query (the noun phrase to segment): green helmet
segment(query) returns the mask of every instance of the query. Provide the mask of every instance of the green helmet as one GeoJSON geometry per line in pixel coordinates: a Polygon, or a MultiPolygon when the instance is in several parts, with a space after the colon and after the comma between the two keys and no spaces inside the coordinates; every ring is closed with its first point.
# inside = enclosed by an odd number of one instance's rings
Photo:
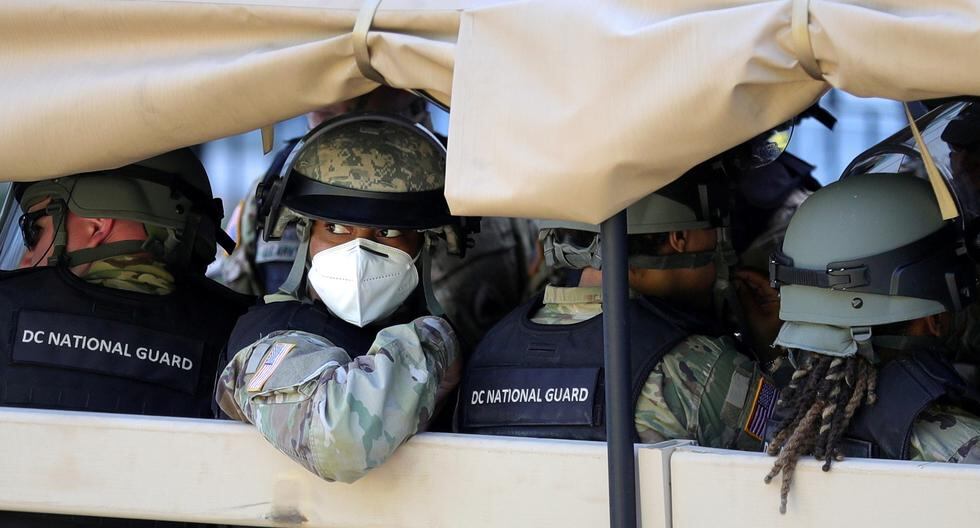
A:
{"type": "Polygon", "coordinates": [[[961,232],[953,222],[944,221],[929,183],[909,174],[872,173],[852,175],[817,191],[801,205],[789,224],[781,251],[774,254],[770,262],[770,278],[780,289],[780,318],[787,322],[777,343],[791,347],[826,352],[838,345],[849,347],[849,337],[838,343],[820,325],[849,330],[911,320],[949,310],[956,311],[973,300],[976,294],[976,278],[972,264],[966,254],[961,232]]]}
{"type": "Polygon", "coordinates": [[[24,213],[37,203],[49,197],[53,200],[45,209],[52,216],[57,229],[50,264],[75,265],[115,256],[146,251],[180,271],[202,271],[215,257],[217,242],[230,251],[235,245],[220,228],[223,211],[220,199],[213,198],[209,180],[202,164],[190,150],[185,148],[163,154],[116,169],[73,175],[39,182],[15,184],[14,193],[24,213]],[[148,237],[146,241],[117,242],[70,253],[66,252],[67,233],[64,228],[66,210],[86,218],[115,218],[140,222],[145,226],[148,237]]]}
{"type": "MultiPolygon", "coordinates": [[[[705,229],[725,226],[729,206],[729,188],[725,177],[726,171],[721,159],[714,159],[697,166],[663,188],[643,198],[627,208],[627,235],[643,235],[693,229],[705,229]]],[[[588,267],[602,269],[598,238],[599,226],[575,222],[546,220],[539,223],[541,229],[540,238],[544,247],[546,260],[549,265],[577,269],[588,267]]],[[[632,266],[652,268],[696,267],[710,263],[714,257],[714,251],[663,256],[642,250],[651,248],[633,247],[630,253],[630,262],[632,266]]]]}

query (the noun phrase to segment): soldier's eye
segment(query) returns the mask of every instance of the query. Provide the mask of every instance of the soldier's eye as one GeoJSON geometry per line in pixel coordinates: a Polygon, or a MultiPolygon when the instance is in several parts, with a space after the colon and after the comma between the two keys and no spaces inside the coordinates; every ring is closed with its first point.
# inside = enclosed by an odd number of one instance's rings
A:
{"type": "Polygon", "coordinates": [[[328,223],[324,225],[328,233],[340,235],[351,234],[352,232],[351,227],[340,224],[328,223]]]}
{"type": "Polygon", "coordinates": [[[381,229],[376,232],[380,238],[394,238],[402,236],[403,234],[401,230],[388,228],[386,229],[381,229]]]}

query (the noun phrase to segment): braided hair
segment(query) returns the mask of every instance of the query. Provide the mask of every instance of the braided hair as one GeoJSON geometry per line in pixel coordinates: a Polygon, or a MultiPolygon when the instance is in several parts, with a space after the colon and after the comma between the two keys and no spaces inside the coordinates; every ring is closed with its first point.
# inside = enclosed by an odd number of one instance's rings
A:
{"type": "Polygon", "coordinates": [[[802,455],[811,455],[824,462],[823,471],[829,471],[832,461],[842,459],[839,443],[857,409],[866,404],[871,406],[876,400],[877,369],[862,357],[834,357],[800,351],[801,360],[776,405],[776,412],[786,417],[776,428],[776,435],[768,447],[767,454],[778,457],[764,480],[768,483],[781,472],[782,476],[780,513],[785,514],[788,495],[797,463],[802,455]]]}

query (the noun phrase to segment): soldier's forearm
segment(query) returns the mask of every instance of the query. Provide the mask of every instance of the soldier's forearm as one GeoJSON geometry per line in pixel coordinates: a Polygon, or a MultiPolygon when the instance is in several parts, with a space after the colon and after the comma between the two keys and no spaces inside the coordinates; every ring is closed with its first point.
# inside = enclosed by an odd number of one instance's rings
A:
{"type": "Polygon", "coordinates": [[[342,351],[322,338],[308,334],[273,336],[262,346],[252,346],[250,354],[263,354],[259,358],[240,353],[222,375],[218,396],[220,405],[231,408],[228,414],[254,424],[269,442],[311,471],[325,479],[352,482],[387,459],[401,443],[421,428],[432,417],[438,388],[458,354],[455,336],[445,321],[429,317],[381,330],[367,355],[350,360],[342,351]]]}

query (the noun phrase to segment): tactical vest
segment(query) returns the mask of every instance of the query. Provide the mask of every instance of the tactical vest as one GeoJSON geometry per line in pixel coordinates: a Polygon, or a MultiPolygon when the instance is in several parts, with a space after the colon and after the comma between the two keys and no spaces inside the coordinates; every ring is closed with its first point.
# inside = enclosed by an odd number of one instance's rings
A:
{"type": "MultiPolygon", "coordinates": [[[[937,404],[953,404],[975,414],[980,413],[980,397],[975,390],[967,386],[940,352],[935,350],[924,350],[911,353],[908,357],[888,361],[878,368],[877,387],[877,401],[874,405],[861,407],[852,419],[845,437],[841,441],[841,450],[846,457],[891,459],[906,460],[910,458],[910,445],[915,421],[922,412],[937,404]]],[[[767,426],[767,440],[771,440],[782,417],[775,413],[767,426]]]]}
{"type": "MultiPolygon", "coordinates": [[[[456,427],[463,432],[484,434],[605,441],[604,402],[604,357],[602,317],[594,317],[586,321],[567,325],[545,325],[532,322],[531,317],[541,307],[543,295],[539,295],[509,314],[485,336],[470,359],[461,387],[456,427]]],[[[691,314],[679,311],[654,298],[636,298],[629,302],[631,344],[631,393],[634,406],[651,371],[673,347],[691,334],[711,334],[708,324],[691,314]]]]}
{"type": "Polygon", "coordinates": [[[955,405],[975,414],[980,413],[980,395],[965,384],[949,363],[936,351],[915,352],[911,357],[889,361],[879,368],[877,387],[877,403],[872,406],[864,406],[854,415],[845,440],[845,456],[908,460],[910,457],[910,442],[915,421],[922,412],[936,404],[945,403],[955,405]]]}
{"type": "Polygon", "coordinates": [[[244,311],[250,300],[204,279],[189,279],[194,283],[179,282],[176,292],[161,297],[89,284],[62,267],[46,267],[0,274],[0,335],[4,336],[5,355],[0,362],[0,405],[24,407],[186,417],[213,417],[212,398],[218,363],[226,339],[238,316],[244,311]]]}
{"type": "Polygon", "coordinates": [[[232,359],[235,354],[263,337],[275,331],[290,330],[304,331],[325,338],[335,345],[345,350],[352,358],[366,354],[381,329],[390,326],[409,322],[424,313],[416,305],[414,298],[410,298],[410,304],[382,322],[373,323],[362,328],[342,320],[332,314],[320,303],[293,301],[280,301],[252,307],[236,324],[228,341],[226,363],[232,359]]]}

